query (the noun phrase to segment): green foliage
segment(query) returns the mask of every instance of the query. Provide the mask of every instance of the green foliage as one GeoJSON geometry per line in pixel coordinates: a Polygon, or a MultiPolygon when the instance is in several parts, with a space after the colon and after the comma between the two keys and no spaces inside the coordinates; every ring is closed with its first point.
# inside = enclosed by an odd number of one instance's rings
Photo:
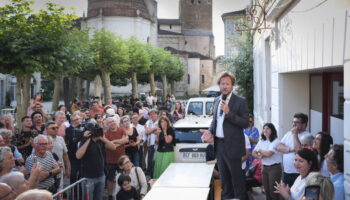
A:
{"type": "Polygon", "coordinates": [[[236,40],[236,45],[238,48],[238,54],[236,58],[230,59],[225,59],[223,63],[226,69],[226,70],[230,71],[235,74],[236,77],[237,93],[247,99],[248,103],[249,110],[252,112],[253,111],[254,99],[253,95],[254,93],[253,70],[253,58],[252,51],[253,53],[252,42],[252,37],[250,32],[245,32],[244,40],[236,40]]]}
{"type": "Polygon", "coordinates": [[[93,36],[91,40],[91,49],[93,53],[94,62],[95,66],[101,70],[111,73],[125,73],[129,66],[129,60],[128,47],[125,42],[121,38],[116,36],[112,33],[104,29],[95,31],[93,36]]]}
{"type": "Polygon", "coordinates": [[[177,56],[169,56],[167,60],[167,72],[166,74],[169,81],[173,80],[176,81],[181,81],[183,78],[185,73],[184,66],[184,65],[177,56]]]}
{"type": "Polygon", "coordinates": [[[138,41],[136,37],[132,36],[127,42],[128,46],[130,59],[129,62],[129,66],[130,66],[129,70],[130,72],[143,73],[147,73],[149,70],[152,63],[151,61],[151,57],[147,50],[148,50],[147,45],[138,41]]]}

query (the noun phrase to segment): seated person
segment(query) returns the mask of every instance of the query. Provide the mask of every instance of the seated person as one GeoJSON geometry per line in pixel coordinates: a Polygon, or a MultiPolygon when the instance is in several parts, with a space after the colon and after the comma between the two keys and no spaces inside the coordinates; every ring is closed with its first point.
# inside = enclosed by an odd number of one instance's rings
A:
{"type": "Polygon", "coordinates": [[[312,199],[316,199],[313,197],[318,196],[318,200],[328,200],[334,199],[334,187],[330,179],[330,178],[322,176],[321,173],[317,172],[312,172],[307,176],[305,186],[305,191],[301,199],[303,200],[312,199]]]}
{"type": "Polygon", "coordinates": [[[247,198],[248,196],[250,200],[251,198],[252,200],[250,192],[253,186],[254,187],[260,187],[262,184],[262,163],[261,159],[255,158],[257,159],[254,159],[247,172],[246,173],[246,184],[247,198]]]}
{"type": "Polygon", "coordinates": [[[140,196],[136,189],[131,184],[131,180],[130,176],[122,174],[121,174],[118,179],[118,185],[119,185],[121,189],[118,193],[116,197],[117,200],[128,200],[132,199],[135,200],[139,200],[140,198],[140,196]]]}

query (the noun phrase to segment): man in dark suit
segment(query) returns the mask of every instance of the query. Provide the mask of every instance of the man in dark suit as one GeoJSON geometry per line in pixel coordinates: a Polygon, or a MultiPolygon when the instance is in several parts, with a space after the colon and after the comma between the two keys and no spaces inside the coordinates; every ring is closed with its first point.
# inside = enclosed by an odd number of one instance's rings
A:
{"type": "Polygon", "coordinates": [[[233,94],[233,88],[235,81],[234,75],[229,72],[224,72],[217,81],[222,95],[215,99],[214,106],[213,119],[209,130],[201,130],[203,133],[202,139],[205,143],[209,138],[214,136],[214,149],[217,160],[220,176],[222,189],[221,199],[231,199],[236,198],[241,200],[245,199],[245,180],[241,168],[242,162],[242,158],[245,154],[245,139],[243,131],[244,128],[248,127],[249,121],[249,114],[247,102],[246,100],[233,94]]]}

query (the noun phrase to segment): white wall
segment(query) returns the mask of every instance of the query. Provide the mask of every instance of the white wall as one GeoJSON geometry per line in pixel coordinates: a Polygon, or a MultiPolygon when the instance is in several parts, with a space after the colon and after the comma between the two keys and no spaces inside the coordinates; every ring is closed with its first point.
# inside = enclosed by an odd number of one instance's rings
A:
{"type": "Polygon", "coordinates": [[[188,84],[188,88],[187,90],[189,95],[199,94],[198,93],[198,92],[200,89],[200,59],[198,58],[188,58],[188,74],[190,74],[190,84],[188,84]]]}
{"type": "Polygon", "coordinates": [[[100,29],[105,28],[105,29],[110,31],[115,34],[120,36],[124,39],[128,39],[132,36],[136,36],[141,42],[147,42],[147,38],[149,38],[150,42],[152,42],[156,45],[156,35],[154,38],[154,30],[150,27],[153,27],[150,25],[152,25],[150,21],[140,17],[122,17],[117,16],[113,17],[99,17],[88,19],[87,24],[88,22],[88,27],[93,28],[100,29]],[[152,41],[151,40],[152,37],[152,41]]]}

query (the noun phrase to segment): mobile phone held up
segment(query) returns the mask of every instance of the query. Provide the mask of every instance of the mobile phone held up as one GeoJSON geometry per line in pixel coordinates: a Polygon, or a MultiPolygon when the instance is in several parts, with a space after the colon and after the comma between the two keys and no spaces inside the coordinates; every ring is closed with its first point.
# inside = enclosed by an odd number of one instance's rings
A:
{"type": "Polygon", "coordinates": [[[320,187],[321,186],[315,185],[309,185],[311,186],[307,186],[305,189],[305,194],[306,200],[317,200],[319,199],[320,187]]]}

